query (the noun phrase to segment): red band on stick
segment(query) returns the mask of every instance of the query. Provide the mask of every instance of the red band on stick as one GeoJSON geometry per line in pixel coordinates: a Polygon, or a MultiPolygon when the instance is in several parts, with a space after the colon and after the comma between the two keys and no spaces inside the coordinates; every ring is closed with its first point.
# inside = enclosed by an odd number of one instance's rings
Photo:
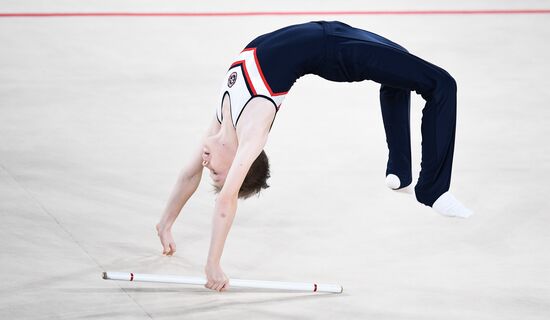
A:
{"type": "Polygon", "coordinates": [[[133,281],[134,277],[134,274],[132,273],[130,273],[130,281],[133,281]]]}
{"type": "Polygon", "coordinates": [[[316,292],[317,290],[317,284],[314,284],[314,288],[313,292],[316,292]]]}

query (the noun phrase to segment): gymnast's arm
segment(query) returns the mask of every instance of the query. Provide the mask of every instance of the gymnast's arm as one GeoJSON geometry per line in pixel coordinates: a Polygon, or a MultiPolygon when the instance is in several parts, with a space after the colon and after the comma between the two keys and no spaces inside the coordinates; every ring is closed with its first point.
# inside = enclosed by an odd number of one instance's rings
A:
{"type": "MultiPolygon", "coordinates": [[[[176,250],[176,246],[172,236],[171,229],[173,224],[184,206],[190,197],[194,194],[200,183],[203,169],[202,162],[202,139],[200,145],[194,152],[191,160],[181,171],[165,208],[162,216],[156,227],[163,249],[163,254],[170,255],[174,254],[176,250]]],[[[220,125],[215,117],[206,133],[207,136],[214,134],[220,129],[220,125]]]]}
{"type": "Polygon", "coordinates": [[[239,142],[238,149],[222,189],[217,197],[213,216],[211,241],[205,271],[207,278],[206,287],[213,290],[222,291],[227,289],[229,280],[220,266],[220,262],[225,242],[236,213],[239,190],[252,164],[260,154],[266,144],[270,128],[275,116],[275,110],[272,103],[262,98],[251,101],[247,107],[249,112],[243,114],[240,120],[242,125],[237,131],[239,142]]]}

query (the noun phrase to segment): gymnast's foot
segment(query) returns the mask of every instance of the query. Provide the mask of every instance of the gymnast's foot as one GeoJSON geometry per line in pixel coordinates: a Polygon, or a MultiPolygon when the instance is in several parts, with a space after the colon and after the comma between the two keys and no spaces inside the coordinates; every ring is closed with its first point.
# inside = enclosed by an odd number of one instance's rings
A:
{"type": "Polygon", "coordinates": [[[401,183],[399,177],[393,174],[390,174],[386,176],[385,182],[388,188],[395,190],[399,189],[401,183]]]}
{"type": "Polygon", "coordinates": [[[412,179],[403,182],[397,175],[393,174],[388,174],[386,177],[385,182],[387,187],[393,190],[399,190],[403,191],[407,193],[411,193],[411,190],[405,189],[407,187],[411,184],[412,180],[412,179]]]}
{"type": "Polygon", "coordinates": [[[435,211],[444,216],[451,217],[467,218],[473,214],[471,210],[467,208],[459,201],[448,191],[447,191],[438,198],[434,203],[432,207],[435,211]]]}

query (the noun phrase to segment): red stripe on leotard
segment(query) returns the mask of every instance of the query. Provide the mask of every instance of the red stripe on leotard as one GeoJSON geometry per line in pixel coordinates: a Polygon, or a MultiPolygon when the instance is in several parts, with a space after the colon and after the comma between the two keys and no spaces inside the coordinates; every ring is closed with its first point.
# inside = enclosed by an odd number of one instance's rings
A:
{"type": "Polygon", "coordinates": [[[257,93],[251,80],[247,70],[245,60],[238,60],[240,61],[235,61],[231,66],[230,68],[232,68],[238,65],[241,65],[243,70],[244,75],[246,79],[245,80],[249,85],[252,91],[254,96],[258,94],[257,93]]]}
{"type": "Polygon", "coordinates": [[[271,96],[274,96],[285,95],[289,92],[273,92],[273,91],[269,85],[265,77],[261,67],[257,56],[257,52],[256,48],[248,48],[241,51],[243,52],[248,51],[252,51],[254,55],[254,57],[255,63],[261,77],[264,84],[271,96]]]}

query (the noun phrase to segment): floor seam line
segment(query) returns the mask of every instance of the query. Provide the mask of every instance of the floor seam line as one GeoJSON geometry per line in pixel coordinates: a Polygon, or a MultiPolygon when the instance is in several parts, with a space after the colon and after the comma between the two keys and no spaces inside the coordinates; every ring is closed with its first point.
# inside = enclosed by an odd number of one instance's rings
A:
{"type": "MultiPolygon", "coordinates": [[[[38,208],[44,212],[52,219],[53,219],[58,226],[65,233],[69,236],[72,240],[86,255],[91,260],[103,271],[105,271],[101,264],[87,251],[73,235],[73,234],[64,227],[55,216],[48,211],[42,203],[27,190],[7,169],[1,162],[0,167],[6,174],[34,203],[38,208]]],[[[119,286],[119,288],[152,320],[154,318],[123,288],[119,286]]]]}

